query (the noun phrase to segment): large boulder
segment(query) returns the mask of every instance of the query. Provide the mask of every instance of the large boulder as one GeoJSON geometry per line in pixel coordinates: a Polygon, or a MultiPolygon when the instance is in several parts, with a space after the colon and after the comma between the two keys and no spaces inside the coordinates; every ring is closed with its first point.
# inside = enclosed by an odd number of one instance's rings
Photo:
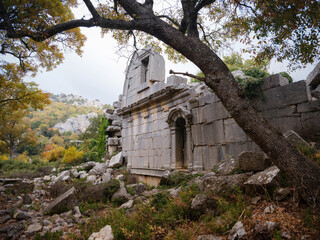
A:
{"type": "Polygon", "coordinates": [[[78,201],[78,200],[75,195],[75,189],[73,186],[72,188],[68,190],[68,191],[61,195],[57,198],[51,203],[46,207],[45,206],[44,212],[48,214],[52,214],[64,212],[70,210],[75,206],[77,205],[78,201]]]}
{"type": "Polygon", "coordinates": [[[231,173],[237,168],[238,164],[237,160],[233,157],[231,155],[227,155],[225,158],[214,167],[216,173],[219,174],[223,175],[227,175],[231,173]]]}
{"type": "Polygon", "coordinates": [[[123,163],[123,161],[122,152],[119,152],[119,153],[112,157],[110,161],[109,166],[111,168],[115,168],[120,167],[123,163]]]}
{"type": "Polygon", "coordinates": [[[89,240],[113,240],[114,238],[112,231],[112,229],[110,225],[107,225],[98,232],[92,233],[88,239],[89,240]]]}
{"type": "Polygon", "coordinates": [[[263,152],[258,152],[246,151],[240,153],[238,158],[239,160],[239,167],[241,170],[248,171],[262,171],[267,168],[271,166],[271,162],[269,160],[263,152]]]}
{"type": "Polygon", "coordinates": [[[66,181],[70,180],[71,176],[70,178],[70,171],[68,170],[64,170],[66,171],[63,171],[57,175],[58,176],[54,179],[53,183],[55,183],[59,181],[66,181]]]}
{"type": "Polygon", "coordinates": [[[225,175],[219,176],[211,176],[204,178],[200,181],[198,182],[198,186],[200,191],[206,193],[212,193],[210,192],[219,193],[231,191],[236,188],[240,188],[241,187],[243,182],[248,178],[247,174],[236,174],[238,175],[233,175],[223,176],[225,175]]]}
{"type": "Polygon", "coordinates": [[[96,163],[94,167],[87,173],[90,175],[101,175],[106,172],[107,172],[108,166],[108,164],[106,163],[96,163]]]}
{"type": "Polygon", "coordinates": [[[245,188],[247,192],[257,191],[258,192],[263,191],[267,188],[272,187],[278,185],[278,183],[277,179],[279,175],[280,169],[275,166],[273,166],[261,172],[257,173],[250,177],[244,184],[245,188]]]}
{"type": "Polygon", "coordinates": [[[216,200],[204,194],[197,194],[195,198],[192,200],[191,205],[191,209],[202,213],[209,212],[215,214],[216,210],[217,210],[218,204],[216,200]]]}
{"type": "Polygon", "coordinates": [[[112,197],[112,199],[111,199],[113,202],[124,203],[130,200],[131,197],[130,194],[128,194],[127,190],[126,190],[124,182],[120,182],[120,188],[116,191],[112,197]]]}

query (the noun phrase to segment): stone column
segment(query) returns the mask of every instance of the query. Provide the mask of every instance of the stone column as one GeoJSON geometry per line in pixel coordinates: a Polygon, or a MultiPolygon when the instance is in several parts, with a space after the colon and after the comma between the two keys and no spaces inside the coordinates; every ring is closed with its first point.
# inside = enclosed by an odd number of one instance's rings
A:
{"type": "Polygon", "coordinates": [[[191,127],[190,125],[186,125],[186,156],[186,162],[188,170],[193,170],[193,162],[192,145],[192,140],[191,131],[191,127]]]}
{"type": "Polygon", "coordinates": [[[175,169],[176,157],[176,128],[177,127],[173,126],[171,128],[170,126],[171,136],[171,149],[170,147],[171,152],[170,156],[169,165],[167,169],[175,169]]]}

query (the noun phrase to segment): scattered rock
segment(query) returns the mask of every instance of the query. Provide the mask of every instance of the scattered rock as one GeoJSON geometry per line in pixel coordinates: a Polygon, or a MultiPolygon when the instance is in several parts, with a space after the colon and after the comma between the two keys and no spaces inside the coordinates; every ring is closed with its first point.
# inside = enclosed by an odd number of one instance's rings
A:
{"type": "Polygon", "coordinates": [[[224,240],[220,237],[219,237],[212,235],[201,235],[199,236],[198,236],[196,240],[224,240]]]}
{"type": "Polygon", "coordinates": [[[204,213],[206,212],[210,212],[215,213],[217,209],[218,205],[217,201],[215,199],[211,198],[204,194],[199,194],[192,200],[191,205],[191,209],[197,211],[204,213]]]}
{"type": "Polygon", "coordinates": [[[87,239],[90,240],[113,240],[114,238],[112,231],[112,229],[110,225],[106,225],[106,226],[99,231],[100,232],[92,233],[91,236],[87,239]]]}
{"type": "Polygon", "coordinates": [[[246,151],[240,153],[238,158],[239,160],[239,167],[241,170],[248,171],[253,171],[257,172],[258,171],[262,171],[271,166],[271,163],[263,152],[258,152],[246,151]]]}
{"type": "Polygon", "coordinates": [[[217,174],[226,175],[230,174],[233,171],[237,168],[238,164],[238,162],[230,155],[225,155],[227,156],[214,167],[215,171],[217,174]]]}
{"type": "Polygon", "coordinates": [[[247,175],[245,174],[236,174],[238,175],[222,176],[215,176],[207,177],[201,180],[198,184],[199,189],[201,192],[208,193],[210,192],[219,193],[232,190],[235,188],[237,188],[241,187],[242,183],[247,179],[247,175]]]}
{"type": "Polygon", "coordinates": [[[17,239],[21,234],[24,230],[25,228],[25,224],[22,222],[20,222],[16,224],[11,224],[4,227],[0,229],[0,233],[6,233],[7,235],[6,239],[17,239]]]}
{"type": "Polygon", "coordinates": [[[116,168],[121,166],[123,162],[122,152],[119,152],[119,153],[111,158],[109,165],[110,168],[116,168]]]}
{"type": "Polygon", "coordinates": [[[43,219],[43,226],[47,226],[51,225],[51,222],[49,220],[45,219],[44,221],[43,219]]]}
{"type": "Polygon", "coordinates": [[[29,225],[26,231],[25,232],[26,235],[28,236],[32,236],[36,233],[41,231],[42,229],[42,225],[38,223],[34,223],[36,224],[29,225]]]}
{"type": "Polygon", "coordinates": [[[275,230],[279,230],[280,228],[280,223],[276,222],[267,222],[263,224],[265,225],[256,224],[255,226],[254,233],[255,239],[260,240],[268,239],[272,239],[274,234],[275,230]]]}
{"type": "Polygon", "coordinates": [[[171,173],[169,170],[167,170],[162,174],[160,182],[160,185],[166,185],[168,181],[168,179],[171,173]]]}
{"type": "Polygon", "coordinates": [[[170,189],[169,192],[170,196],[173,198],[179,197],[178,196],[181,191],[181,186],[178,188],[170,189]]]}
{"type": "Polygon", "coordinates": [[[5,216],[0,219],[0,224],[2,224],[10,220],[12,218],[8,215],[5,216]]]}
{"type": "Polygon", "coordinates": [[[293,189],[288,187],[284,188],[277,188],[274,192],[274,200],[279,201],[281,201],[288,198],[288,197],[292,195],[293,189]]]}
{"type": "Polygon", "coordinates": [[[272,205],[269,206],[264,209],[264,213],[267,214],[271,214],[275,212],[275,207],[272,205]]]}
{"type": "Polygon", "coordinates": [[[100,175],[106,172],[108,167],[109,166],[105,163],[96,163],[94,167],[87,173],[90,175],[100,175]]]}
{"type": "Polygon", "coordinates": [[[76,219],[81,217],[82,216],[80,210],[78,206],[75,206],[73,209],[73,215],[76,219]]]}
{"type": "Polygon", "coordinates": [[[274,186],[278,184],[277,179],[277,177],[280,171],[280,169],[275,166],[273,166],[261,172],[257,173],[249,178],[244,184],[245,188],[247,192],[251,192],[255,191],[260,192],[265,190],[266,188],[274,186]]]}
{"type": "Polygon", "coordinates": [[[251,199],[251,203],[254,205],[256,205],[261,199],[261,197],[260,196],[256,196],[258,197],[253,197],[255,198],[251,199]]]}
{"type": "Polygon", "coordinates": [[[131,197],[129,193],[128,195],[128,193],[123,182],[120,182],[120,188],[116,191],[112,197],[111,201],[122,202],[127,202],[131,197]]]}
{"type": "Polygon", "coordinates": [[[132,207],[134,201],[132,199],[127,202],[121,205],[118,209],[128,209],[132,207]]]}
{"type": "Polygon", "coordinates": [[[94,183],[97,179],[96,175],[91,175],[87,176],[87,177],[86,181],[92,183],[94,183]]]}
{"type": "Polygon", "coordinates": [[[75,188],[73,187],[57,198],[44,209],[44,212],[47,213],[53,214],[56,213],[60,213],[66,211],[73,208],[77,203],[78,201],[74,194],[75,190],[75,188]]]}
{"type": "Polygon", "coordinates": [[[46,181],[51,181],[51,177],[47,175],[43,177],[43,180],[46,181]]]}
{"type": "Polygon", "coordinates": [[[83,166],[83,167],[86,171],[90,171],[96,164],[96,162],[90,161],[88,162],[86,162],[83,166]]]}
{"type": "Polygon", "coordinates": [[[116,179],[122,181],[124,180],[124,176],[125,175],[121,174],[117,176],[116,179]]]}
{"type": "Polygon", "coordinates": [[[29,194],[25,194],[23,198],[23,204],[32,204],[32,199],[29,194]]]}
{"type": "Polygon", "coordinates": [[[54,183],[60,181],[67,181],[71,179],[70,175],[70,171],[69,170],[65,170],[67,171],[64,171],[59,174],[57,174],[59,175],[55,178],[54,183]]]}
{"type": "Polygon", "coordinates": [[[111,175],[107,172],[105,173],[103,173],[102,178],[102,183],[106,183],[110,181],[111,179],[111,175]]]}
{"type": "Polygon", "coordinates": [[[147,187],[142,183],[140,183],[136,185],[133,189],[135,194],[138,195],[142,194],[143,192],[147,190],[147,187]]]}
{"type": "Polygon", "coordinates": [[[31,218],[30,215],[29,215],[26,213],[22,211],[18,210],[14,215],[14,218],[19,221],[24,220],[31,218]]]}
{"type": "Polygon", "coordinates": [[[240,221],[238,221],[233,227],[230,232],[228,238],[228,240],[239,240],[244,239],[247,234],[245,230],[242,222],[240,221]]]}

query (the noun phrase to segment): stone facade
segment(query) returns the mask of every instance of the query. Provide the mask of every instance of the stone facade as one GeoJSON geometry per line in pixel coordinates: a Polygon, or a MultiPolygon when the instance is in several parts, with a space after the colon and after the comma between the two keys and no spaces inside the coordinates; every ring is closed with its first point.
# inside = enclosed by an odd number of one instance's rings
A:
{"type": "MultiPolygon", "coordinates": [[[[122,154],[133,174],[148,176],[160,177],[165,170],[182,169],[194,171],[210,170],[228,154],[237,157],[243,151],[259,151],[259,149],[230,116],[216,95],[202,83],[195,83],[188,85],[185,78],[170,75],[165,83],[165,69],[163,57],[152,49],[147,49],[134,54],[128,67],[122,96],[114,105],[116,126],[122,127],[121,135],[116,136],[122,140],[112,139],[107,142],[111,145],[122,143],[122,154]],[[120,119],[123,124],[118,124],[120,119]]],[[[278,129],[283,132],[293,130],[303,137],[320,134],[320,100],[312,99],[307,81],[300,81],[289,84],[288,80],[276,73],[266,78],[262,87],[263,96],[252,101],[255,108],[278,129]]]]}

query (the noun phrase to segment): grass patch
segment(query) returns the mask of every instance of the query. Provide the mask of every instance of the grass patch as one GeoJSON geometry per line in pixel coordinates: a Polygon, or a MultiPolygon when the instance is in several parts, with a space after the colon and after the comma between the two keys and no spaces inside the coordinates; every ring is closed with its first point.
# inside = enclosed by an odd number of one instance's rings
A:
{"type": "Polygon", "coordinates": [[[46,232],[42,237],[39,233],[36,234],[34,239],[37,240],[57,240],[61,239],[62,234],[63,235],[62,231],[57,231],[59,232],[53,232],[55,233],[50,232],[46,232]]]}

